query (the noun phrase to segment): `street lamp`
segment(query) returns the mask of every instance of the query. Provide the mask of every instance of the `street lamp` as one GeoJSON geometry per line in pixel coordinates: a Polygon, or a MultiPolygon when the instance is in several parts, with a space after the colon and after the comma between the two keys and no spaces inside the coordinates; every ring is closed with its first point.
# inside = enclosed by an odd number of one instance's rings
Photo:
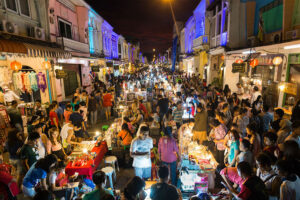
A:
{"type": "Polygon", "coordinates": [[[180,36],[178,27],[177,22],[175,18],[175,16],[172,4],[173,0],[163,0],[166,1],[170,4],[169,5],[171,10],[172,16],[175,26],[177,35],[178,35],[178,38],[180,36]]]}

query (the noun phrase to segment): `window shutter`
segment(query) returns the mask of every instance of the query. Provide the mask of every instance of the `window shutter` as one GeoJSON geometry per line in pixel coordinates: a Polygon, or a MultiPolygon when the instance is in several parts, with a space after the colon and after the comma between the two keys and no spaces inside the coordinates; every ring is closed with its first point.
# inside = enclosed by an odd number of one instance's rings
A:
{"type": "Polygon", "coordinates": [[[300,0],[295,0],[294,12],[293,17],[293,26],[300,25],[300,0]]]}

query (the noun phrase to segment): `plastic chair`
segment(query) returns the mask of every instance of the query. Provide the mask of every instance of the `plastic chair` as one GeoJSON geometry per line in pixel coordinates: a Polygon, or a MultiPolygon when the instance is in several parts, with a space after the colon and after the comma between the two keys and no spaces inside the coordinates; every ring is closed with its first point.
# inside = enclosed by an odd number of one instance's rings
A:
{"type": "MultiPolygon", "coordinates": [[[[113,182],[113,175],[115,176],[114,173],[115,172],[113,168],[111,167],[104,167],[106,168],[102,168],[101,171],[103,171],[109,179],[109,181],[111,189],[114,189],[113,182]]],[[[115,180],[116,178],[116,177],[114,177],[115,180]]]]}
{"type": "Polygon", "coordinates": [[[108,164],[112,166],[116,174],[116,168],[119,172],[119,167],[117,157],[115,156],[109,156],[105,158],[104,161],[105,164],[108,164]]]}

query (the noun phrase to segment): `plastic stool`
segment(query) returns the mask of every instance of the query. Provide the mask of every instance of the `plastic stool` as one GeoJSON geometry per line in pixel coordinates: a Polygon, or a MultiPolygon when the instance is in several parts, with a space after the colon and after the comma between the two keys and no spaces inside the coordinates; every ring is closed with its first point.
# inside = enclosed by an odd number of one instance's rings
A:
{"type": "Polygon", "coordinates": [[[107,131],[109,127],[108,125],[103,125],[102,127],[102,131],[107,131]]]}
{"type": "Polygon", "coordinates": [[[119,172],[119,167],[117,157],[115,156],[109,156],[105,158],[105,161],[104,159],[105,164],[109,164],[113,166],[112,167],[114,168],[115,174],[116,172],[116,168],[119,172]]]}
{"type": "MultiPolygon", "coordinates": [[[[114,169],[111,167],[104,167],[106,168],[102,168],[101,171],[103,171],[106,175],[107,176],[108,176],[111,189],[114,189],[113,183],[113,177],[112,177],[114,174],[114,169]]],[[[114,177],[115,180],[117,178],[115,177],[114,177]]]]}

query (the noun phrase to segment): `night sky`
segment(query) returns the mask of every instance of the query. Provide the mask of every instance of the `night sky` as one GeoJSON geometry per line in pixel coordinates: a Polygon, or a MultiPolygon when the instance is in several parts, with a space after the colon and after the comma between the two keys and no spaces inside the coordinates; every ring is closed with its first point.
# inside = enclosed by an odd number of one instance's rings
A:
{"type": "MultiPolygon", "coordinates": [[[[113,26],[116,33],[123,35],[127,39],[140,42],[142,52],[147,54],[152,53],[153,48],[157,49],[158,52],[162,52],[172,46],[172,36],[173,22],[170,7],[166,0],[86,0],[98,13],[101,16],[113,26]]],[[[176,18],[176,19],[185,22],[192,14],[192,12],[201,0],[173,0],[173,6],[176,18]]]]}

